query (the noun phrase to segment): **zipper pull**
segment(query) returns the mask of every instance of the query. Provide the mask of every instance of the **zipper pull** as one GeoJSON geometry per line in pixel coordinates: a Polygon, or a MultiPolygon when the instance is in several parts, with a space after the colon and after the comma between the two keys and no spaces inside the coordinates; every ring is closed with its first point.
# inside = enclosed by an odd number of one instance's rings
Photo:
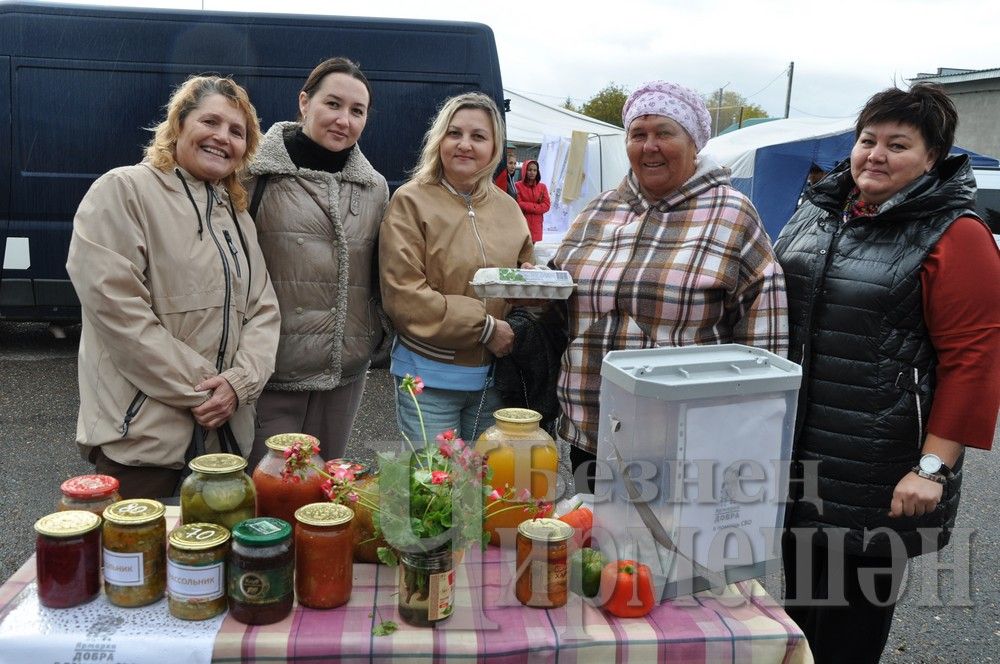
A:
{"type": "Polygon", "coordinates": [[[238,252],[233,241],[230,233],[228,229],[224,229],[223,234],[234,260],[237,276],[241,278],[240,261],[239,263],[238,252]]]}

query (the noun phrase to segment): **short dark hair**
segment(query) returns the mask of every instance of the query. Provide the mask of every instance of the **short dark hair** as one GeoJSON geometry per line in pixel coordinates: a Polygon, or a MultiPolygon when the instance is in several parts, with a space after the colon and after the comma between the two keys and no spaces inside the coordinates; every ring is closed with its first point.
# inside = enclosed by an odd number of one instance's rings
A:
{"type": "Polygon", "coordinates": [[[340,57],[334,57],[326,60],[317,65],[309,74],[300,92],[304,92],[311,99],[325,77],[331,74],[338,73],[346,74],[360,81],[364,84],[369,95],[368,109],[371,110],[373,99],[372,89],[368,80],[358,64],[348,58],[340,57]]]}
{"type": "Polygon", "coordinates": [[[897,122],[914,126],[919,130],[928,149],[936,152],[936,166],[940,165],[948,155],[952,147],[958,122],[958,114],[952,101],[941,86],[933,83],[916,83],[907,92],[894,87],[881,91],[870,98],[859,114],[856,124],[856,138],[869,126],[886,122],[897,122]]]}

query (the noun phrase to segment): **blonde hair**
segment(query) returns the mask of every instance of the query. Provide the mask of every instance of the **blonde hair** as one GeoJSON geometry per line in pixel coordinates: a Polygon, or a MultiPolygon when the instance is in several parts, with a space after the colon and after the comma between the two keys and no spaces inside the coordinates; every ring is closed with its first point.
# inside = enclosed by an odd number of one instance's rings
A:
{"type": "Polygon", "coordinates": [[[448,98],[443,104],[424,137],[420,158],[412,173],[412,179],[425,184],[436,184],[444,178],[443,164],[440,155],[440,147],[447,133],[448,128],[455,114],[462,109],[472,109],[484,111],[490,119],[493,132],[493,151],[486,167],[475,174],[475,184],[471,193],[477,199],[486,196],[493,186],[493,172],[502,155],[504,147],[504,131],[499,110],[492,98],[482,93],[472,92],[448,98]]]}
{"type": "Polygon", "coordinates": [[[246,151],[234,172],[222,179],[221,183],[228,191],[235,208],[240,211],[245,210],[248,202],[247,192],[241,182],[241,176],[254,157],[261,138],[259,119],[245,89],[230,78],[217,76],[191,76],[174,90],[166,107],[166,118],[154,128],[154,135],[146,150],[146,156],[157,169],[167,171],[176,165],[176,146],[185,119],[209,96],[217,94],[227,99],[244,114],[246,121],[246,151]]]}

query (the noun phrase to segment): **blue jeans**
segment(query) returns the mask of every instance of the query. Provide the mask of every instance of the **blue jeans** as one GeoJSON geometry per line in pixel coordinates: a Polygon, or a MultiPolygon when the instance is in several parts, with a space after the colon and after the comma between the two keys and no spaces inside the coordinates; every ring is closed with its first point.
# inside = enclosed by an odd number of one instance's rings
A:
{"type": "MultiPolygon", "coordinates": [[[[434,444],[437,435],[449,429],[454,430],[457,436],[473,446],[479,434],[496,423],[492,413],[502,407],[498,391],[492,385],[481,391],[463,391],[426,387],[417,397],[423,417],[426,436],[430,443],[434,444]]],[[[421,430],[417,410],[412,397],[407,393],[399,389],[401,378],[394,375],[397,420],[400,430],[418,450],[424,446],[424,434],[421,430]]],[[[401,441],[402,449],[408,449],[405,442],[401,441]]]]}

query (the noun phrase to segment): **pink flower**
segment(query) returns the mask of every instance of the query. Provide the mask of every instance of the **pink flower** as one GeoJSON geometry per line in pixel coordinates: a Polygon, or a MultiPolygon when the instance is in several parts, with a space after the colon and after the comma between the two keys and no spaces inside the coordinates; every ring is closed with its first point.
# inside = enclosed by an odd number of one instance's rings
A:
{"type": "Polygon", "coordinates": [[[406,374],[403,378],[400,384],[400,389],[407,392],[410,392],[415,395],[421,394],[424,388],[424,383],[419,376],[413,376],[406,374]]]}
{"type": "MultiPolygon", "coordinates": [[[[436,440],[440,442],[450,442],[456,440],[455,432],[452,428],[441,433],[436,436],[436,440]]],[[[462,439],[458,439],[459,441],[462,439]]]]}
{"type": "Polygon", "coordinates": [[[494,489],[488,496],[489,499],[494,500],[498,500],[502,497],[498,490],[494,489]]]}
{"type": "Polygon", "coordinates": [[[452,446],[447,442],[441,442],[439,446],[439,451],[443,457],[447,459],[451,458],[454,452],[452,446]]]}
{"type": "Polygon", "coordinates": [[[358,502],[359,498],[358,494],[354,492],[351,492],[347,494],[347,498],[350,502],[354,503],[358,502]]]}
{"type": "Polygon", "coordinates": [[[338,466],[333,471],[332,476],[334,481],[345,483],[353,481],[355,478],[354,474],[350,468],[346,466],[338,466]]]}
{"type": "Polygon", "coordinates": [[[516,495],[517,500],[523,502],[530,500],[532,496],[530,491],[526,488],[521,488],[516,495]]]}
{"type": "Polygon", "coordinates": [[[431,480],[432,484],[438,485],[443,484],[448,481],[449,477],[449,473],[445,471],[435,470],[431,472],[431,480]]]}

